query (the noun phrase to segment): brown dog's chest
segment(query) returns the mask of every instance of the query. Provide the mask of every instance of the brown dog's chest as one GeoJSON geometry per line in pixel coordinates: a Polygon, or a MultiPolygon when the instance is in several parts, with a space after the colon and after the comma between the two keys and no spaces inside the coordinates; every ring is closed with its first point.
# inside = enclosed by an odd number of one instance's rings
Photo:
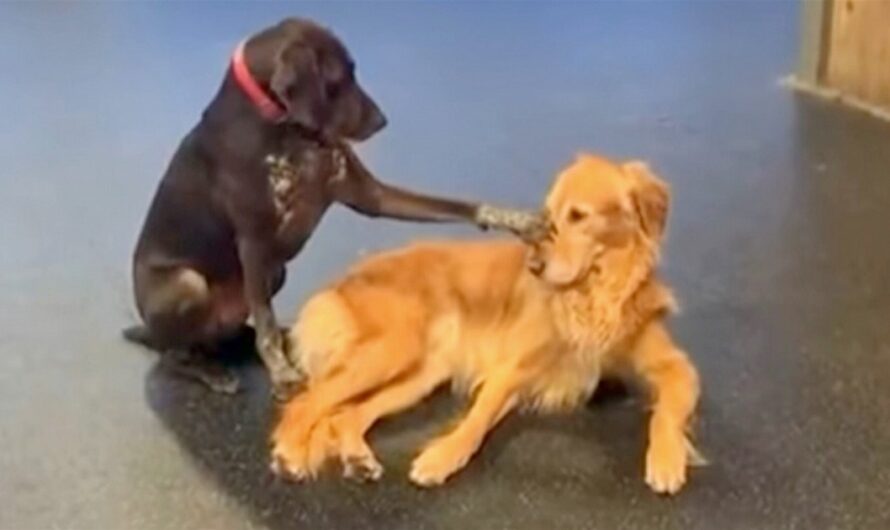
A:
{"type": "Polygon", "coordinates": [[[302,247],[324,214],[331,202],[327,189],[329,180],[336,177],[340,169],[331,149],[295,149],[285,155],[269,155],[266,160],[269,169],[267,178],[277,225],[275,235],[276,246],[283,259],[291,259],[302,247]]]}

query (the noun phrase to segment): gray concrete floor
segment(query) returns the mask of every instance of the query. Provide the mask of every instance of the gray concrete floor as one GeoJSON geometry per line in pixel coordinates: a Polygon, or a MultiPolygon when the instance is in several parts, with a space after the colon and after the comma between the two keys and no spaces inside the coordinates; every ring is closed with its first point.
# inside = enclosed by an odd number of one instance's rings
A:
{"type": "MultiPolygon", "coordinates": [[[[322,4],[5,4],[0,7],[0,301],[0,529],[335,528],[609,528],[888,528],[890,479],[890,246],[890,126],[863,115],[786,92],[776,82],[794,66],[797,3],[418,4],[322,4]],[[634,398],[605,399],[570,417],[512,419],[498,430],[476,461],[449,486],[429,493],[411,489],[403,476],[420,442],[439,430],[459,405],[446,395],[380,427],[372,436],[388,471],[382,484],[361,487],[331,477],[305,487],[278,483],[266,471],[265,437],[272,417],[264,377],[255,363],[241,367],[249,390],[236,398],[214,396],[155,367],[156,357],[120,341],[119,329],[132,321],[128,257],[152,191],[174,148],[216,89],[233,43],[254,29],[293,13],[313,16],[335,28],[356,53],[362,78],[389,115],[391,126],[362,149],[367,161],[383,178],[420,189],[527,205],[537,203],[552,173],[581,149],[649,159],[674,186],[675,198],[665,271],[686,304],[673,327],[700,367],[705,386],[697,432],[711,466],[694,471],[688,488],[675,500],[655,497],[641,480],[645,427],[640,403],[634,398]]],[[[341,210],[332,212],[291,271],[290,283],[276,303],[289,316],[309,292],[365,251],[419,237],[472,231],[366,220],[341,210]]]]}

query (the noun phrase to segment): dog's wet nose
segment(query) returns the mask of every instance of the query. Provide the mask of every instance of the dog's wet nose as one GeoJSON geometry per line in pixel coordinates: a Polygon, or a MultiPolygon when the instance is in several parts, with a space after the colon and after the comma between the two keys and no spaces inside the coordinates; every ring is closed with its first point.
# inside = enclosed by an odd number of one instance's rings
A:
{"type": "Polygon", "coordinates": [[[364,115],[359,124],[359,128],[354,132],[346,136],[354,140],[363,141],[369,138],[382,129],[387,125],[387,119],[380,110],[375,107],[371,111],[364,115]]]}
{"type": "Polygon", "coordinates": [[[370,118],[368,124],[368,128],[371,132],[371,134],[375,133],[383,129],[388,123],[387,119],[382,112],[377,109],[375,109],[370,118]]]}

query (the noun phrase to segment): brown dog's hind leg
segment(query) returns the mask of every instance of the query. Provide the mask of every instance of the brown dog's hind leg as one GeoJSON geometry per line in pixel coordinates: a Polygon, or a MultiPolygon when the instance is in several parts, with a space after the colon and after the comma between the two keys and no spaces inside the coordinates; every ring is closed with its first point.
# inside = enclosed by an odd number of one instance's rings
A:
{"type": "Polygon", "coordinates": [[[216,392],[230,394],[237,391],[240,383],[234,373],[216,360],[214,350],[220,340],[229,338],[242,327],[242,323],[222,321],[216,311],[208,282],[199,272],[186,267],[157,270],[139,271],[136,278],[137,288],[137,297],[145,326],[130,328],[124,332],[125,338],[158,351],[162,354],[163,366],[175,373],[200,382],[216,392]]]}

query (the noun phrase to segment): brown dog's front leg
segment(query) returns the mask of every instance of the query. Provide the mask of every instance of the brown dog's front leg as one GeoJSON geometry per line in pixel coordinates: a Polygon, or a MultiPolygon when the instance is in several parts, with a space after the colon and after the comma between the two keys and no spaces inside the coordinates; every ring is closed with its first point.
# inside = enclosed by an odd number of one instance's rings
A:
{"type": "Polygon", "coordinates": [[[343,144],[338,147],[336,153],[340,170],[332,181],[335,199],[361,213],[373,217],[379,216],[421,222],[457,222],[472,223],[484,229],[490,228],[508,230],[527,240],[536,241],[547,234],[546,220],[536,213],[419,194],[385,184],[374,177],[348,145],[343,144]]]}
{"type": "Polygon", "coordinates": [[[239,254],[244,276],[244,290],[256,330],[256,348],[269,373],[275,395],[280,398],[287,397],[292,387],[300,378],[299,372],[289,364],[285,355],[283,338],[272,308],[271,299],[273,288],[270,272],[273,268],[269,262],[268,253],[262,244],[245,237],[238,244],[239,254]]]}

